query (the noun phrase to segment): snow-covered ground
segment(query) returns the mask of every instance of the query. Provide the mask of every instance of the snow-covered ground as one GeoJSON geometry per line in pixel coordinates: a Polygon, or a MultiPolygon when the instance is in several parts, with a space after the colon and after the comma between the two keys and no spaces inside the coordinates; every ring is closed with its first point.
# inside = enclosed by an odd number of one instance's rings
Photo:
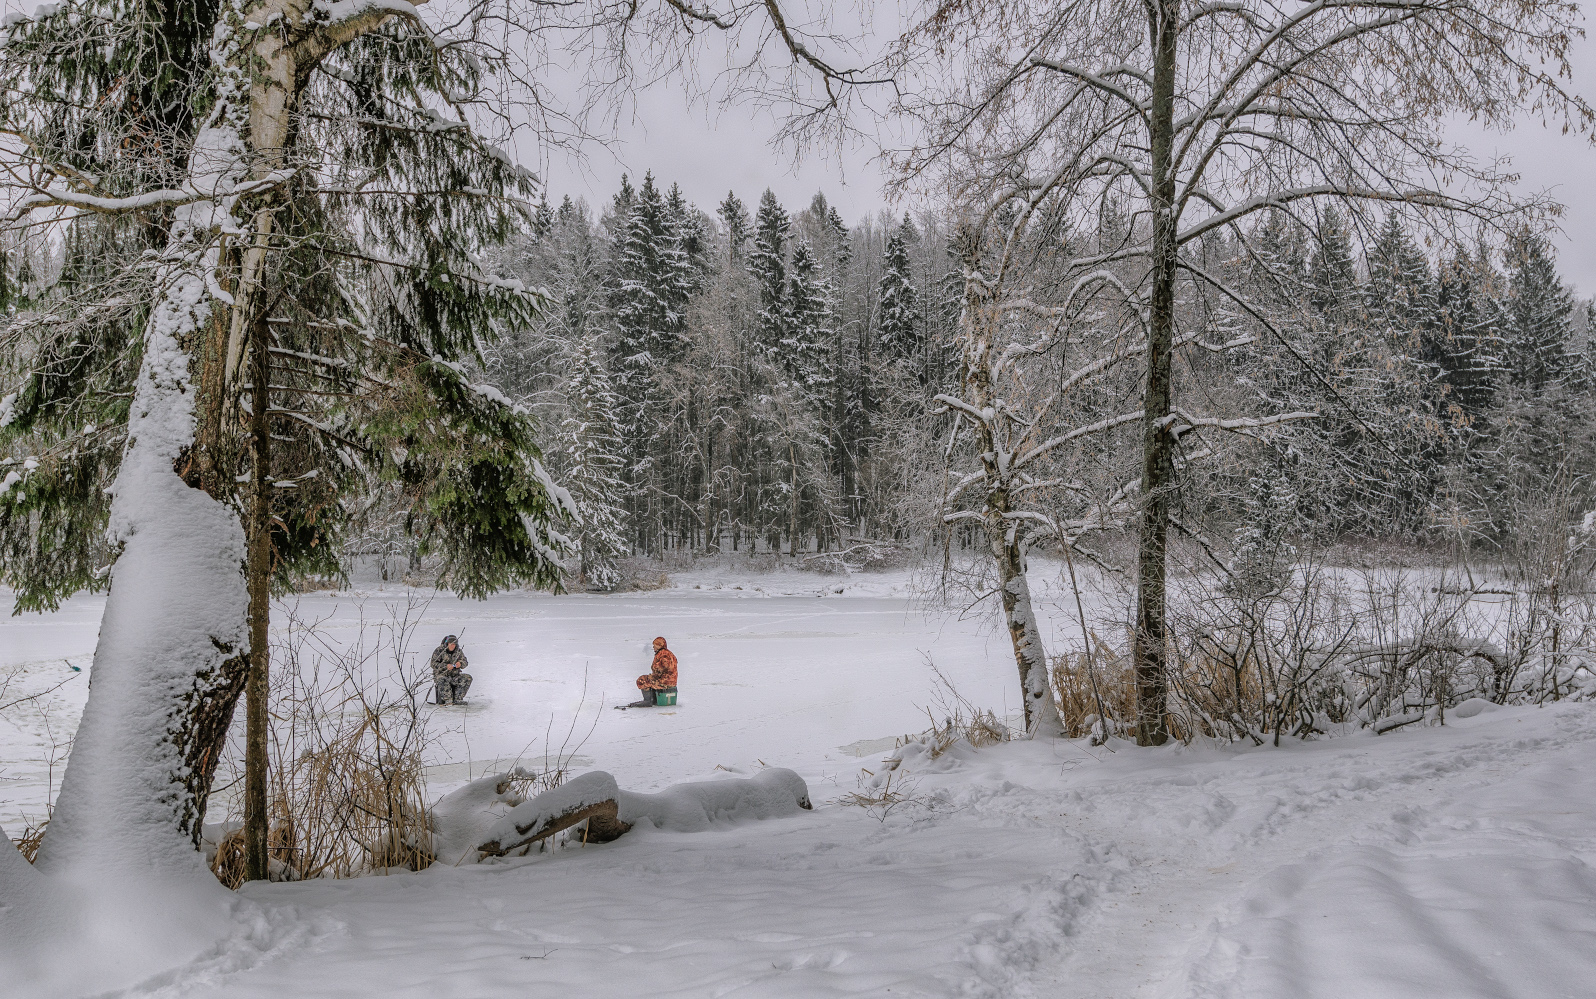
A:
{"type": "MultiPolygon", "coordinates": [[[[880,762],[892,736],[921,728],[934,697],[924,649],[970,701],[1002,709],[1017,683],[1004,636],[914,609],[891,578],[832,593],[826,580],[793,575],[725,584],[680,577],[676,589],[614,597],[505,597],[479,604],[439,598],[428,607],[426,631],[458,631],[472,660],[478,703],[449,717],[432,781],[438,791],[466,778],[466,760],[540,759],[551,720],[557,749],[588,685],[579,768],[605,769],[637,791],[775,765],[794,768],[808,781],[815,811],[688,834],[640,829],[610,845],[567,848],[501,864],[351,880],[248,886],[235,903],[239,929],[211,954],[122,994],[133,996],[754,996],[1361,997],[1588,997],[1596,969],[1596,705],[1489,709],[1438,727],[1257,749],[1013,743],[926,760],[912,753],[892,785],[906,797],[886,812],[841,803],[880,762]],[[596,707],[597,696],[629,698],[653,634],[666,633],[682,660],[682,703],[675,711],[618,712],[596,707]]],[[[0,620],[0,656],[28,663],[37,682],[93,647],[94,601],[79,601],[54,617],[0,620]]],[[[303,597],[301,614],[332,615],[326,627],[351,627],[351,597],[303,597]]],[[[13,728],[0,746],[8,777],[33,773],[19,763],[38,736],[13,728]]],[[[69,710],[78,679],[51,695],[69,710]]]]}

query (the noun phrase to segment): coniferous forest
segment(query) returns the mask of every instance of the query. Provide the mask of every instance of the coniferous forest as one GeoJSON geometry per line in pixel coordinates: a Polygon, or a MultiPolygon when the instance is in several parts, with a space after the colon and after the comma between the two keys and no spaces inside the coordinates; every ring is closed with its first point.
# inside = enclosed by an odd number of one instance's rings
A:
{"type": "MultiPolygon", "coordinates": [[[[582,582],[597,589],[615,585],[617,558],[667,553],[839,553],[872,541],[938,551],[977,543],[944,508],[950,478],[973,442],[936,396],[958,392],[962,375],[955,341],[963,291],[954,215],[929,209],[845,221],[821,192],[803,207],[730,193],[710,210],[687,202],[677,187],[647,174],[600,206],[545,195],[530,230],[501,260],[504,272],[549,294],[549,308],[534,321],[506,332],[487,363],[491,378],[538,416],[547,463],[589,515],[578,531],[582,582]]],[[[1240,420],[1275,412],[1311,415],[1246,440],[1187,451],[1192,482],[1179,492],[1180,525],[1224,563],[1257,532],[1289,532],[1300,544],[1345,541],[1495,550],[1546,509],[1590,488],[1582,471],[1596,456],[1596,346],[1589,335],[1593,308],[1561,280],[1547,239],[1531,234],[1431,253],[1399,211],[1355,220],[1331,207],[1312,218],[1270,212],[1241,234],[1205,240],[1201,259],[1255,307],[1252,313],[1193,295],[1183,302],[1199,348],[1183,355],[1175,377],[1209,409],[1240,420]]],[[[1043,297],[1077,259],[1129,243],[1131,222],[1110,202],[1089,231],[1044,218],[1023,235],[1024,284],[1043,297]]],[[[1098,505],[1135,472],[1135,426],[1114,427],[1049,472],[1098,505]]],[[[1135,378],[1102,384],[1049,415],[1063,428],[1092,426],[1134,406],[1135,378]]],[[[1082,342],[1063,365],[1089,365],[1113,350],[1082,342]]],[[[1126,525],[1112,513],[1091,526],[1112,536],[1126,525]]],[[[1031,499],[1061,487],[1042,483],[1031,499]]]]}

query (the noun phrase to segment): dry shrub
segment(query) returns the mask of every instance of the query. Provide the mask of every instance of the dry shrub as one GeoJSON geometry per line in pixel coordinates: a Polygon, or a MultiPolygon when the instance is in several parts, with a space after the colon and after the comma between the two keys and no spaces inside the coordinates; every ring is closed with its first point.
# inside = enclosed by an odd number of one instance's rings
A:
{"type": "Polygon", "coordinates": [[[216,852],[211,861],[210,868],[221,883],[229,889],[237,889],[245,882],[247,870],[246,866],[244,837],[242,829],[234,829],[226,834],[218,843],[216,852]]]}
{"type": "Polygon", "coordinates": [[[978,708],[960,693],[927,655],[926,660],[932,671],[934,680],[933,694],[939,712],[944,716],[940,724],[931,709],[926,708],[930,726],[922,733],[900,737],[895,744],[900,749],[910,742],[921,742],[929,748],[931,758],[935,759],[961,740],[974,748],[980,748],[1011,740],[1018,734],[989,708],[978,708]]]}
{"type": "MultiPolygon", "coordinates": [[[[272,718],[268,796],[268,854],[273,880],[354,876],[399,867],[420,871],[432,863],[422,751],[430,743],[423,707],[432,683],[425,646],[415,651],[415,632],[426,606],[412,596],[403,604],[388,605],[386,617],[368,628],[362,606],[352,644],[338,645],[317,626],[289,612],[283,639],[274,646],[269,712],[272,718]]],[[[213,869],[224,884],[242,883],[242,832],[232,832],[219,843],[213,869]]],[[[229,759],[236,770],[242,765],[234,753],[229,759]]]]}
{"type": "Polygon", "coordinates": [[[1091,633],[1091,652],[1075,651],[1053,658],[1051,677],[1067,738],[1076,738],[1091,734],[1099,742],[1107,735],[1121,735],[1134,728],[1135,706],[1135,684],[1129,656],[1108,646],[1095,633],[1091,633]]]}
{"type": "Polygon", "coordinates": [[[660,571],[654,578],[640,577],[636,578],[633,583],[633,588],[642,591],[651,591],[669,588],[673,584],[668,574],[660,571]]]}
{"type": "Polygon", "coordinates": [[[879,821],[884,822],[891,812],[906,803],[921,804],[923,799],[915,793],[915,778],[905,773],[886,773],[879,786],[862,786],[861,790],[845,793],[837,799],[839,804],[863,808],[879,821]]]}

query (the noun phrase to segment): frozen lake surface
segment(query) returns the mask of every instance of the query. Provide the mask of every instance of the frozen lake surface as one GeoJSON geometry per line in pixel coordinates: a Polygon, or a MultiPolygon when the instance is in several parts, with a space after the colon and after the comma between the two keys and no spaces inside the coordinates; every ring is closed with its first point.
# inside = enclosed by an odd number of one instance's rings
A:
{"type": "MultiPolygon", "coordinates": [[[[407,659],[425,675],[428,656],[446,633],[460,635],[474,679],[467,707],[425,707],[433,743],[426,752],[431,790],[440,794],[474,774],[520,762],[535,769],[563,747],[579,766],[609,770],[626,786],[645,791],[731,767],[783,764],[824,782],[905,733],[922,731],[945,697],[934,682],[930,659],[971,703],[1005,712],[1017,708],[1018,682],[1007,637],[984,618],[969,621],[911,598],[907,577],[900,574],[848,582],[807,573],[777,573],[730,580],[684,576],[673,589],[613,595],[510,593],[479,602],[398,587],[354,593],[312,593],[281,601],[274,621],[280,633],[286,611],[309,623],[333,646],[352,645],[364,625],[369,643],[381,624],[408,610],[417,622],[407,659]],[[622,712],[610,708],[637,699],[636,677],[648,671],[654,636],[665,635],[680,661],[680,703],[674,708],[622,712]]],[[[79,596],[53,615],[0,616],[0,668],[23,666],[13,694],[55,690],[0,717],[0,823],[42,816],[55,756],[54,780],[84,700],[103,597],[79,596]]],[[[211,810],[218,821],[230,798],[224,791],[211,810]]],[[[392,678],[391,661],[372,672],[392,678]]]]}

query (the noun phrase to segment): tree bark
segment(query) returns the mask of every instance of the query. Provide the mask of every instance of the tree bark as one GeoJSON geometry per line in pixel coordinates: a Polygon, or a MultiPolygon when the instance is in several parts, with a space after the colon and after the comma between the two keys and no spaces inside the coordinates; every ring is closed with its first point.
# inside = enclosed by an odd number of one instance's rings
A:
{"type": "MultiPolygon", "coordinates": [[[[237,348],[240,322],[251,322],[272,220],[269,212],[256,212],[256,238],[240,260],[225,249],[226,234],[240,230],[227,195],[251,175],[263,178],[282,165],[292,103],[316,61],[338,46],[394,17],[414,19],[413,10],[358,4],[343,21],[310,22],[310,0],[254,0],[242,10],[228,9],[212,43],[235,78],[250,80],[248,94],[228,90],[195,138],[183,187],[197,199],[175,209],[166,252],[161,255],[129,419],[128,442],[113,488],[109,532],[119,549],[92,667],[94,682],[36,867],[89,883],[142,877],[150,886],[191,877],[214,888],[198,848],[211,774],[245,676],[244,653],[252,625],[243,525],[229,507],[198,486],[221,489],[208,457],[193,455],[217,409],[214,395],[200,392],[237,348]],[[282,44],[278,31],[251,31],[249,24],[313,25],[290,44],[282,44]],[[216,306],[231,273],[239,276],[230,294],[235,314],[216,306]]],[[[224,369],[222,391],[237,391],[224,369]]]]}
{"type": "Polygon", "coordinates": [[[789,550],[791,558],[796,561],[799,554],[799,498],[798,475],[795,444],[789,441],[789,453],[792,466],[792,475],[791,479],[792,491],[791,525],[789,550]]]}
{"type": "Polygon", "coordinates": [[[1168,526],[1174,476],[1173,455],[1174,438],[1170,431],[1175,288],[1177,275],[1176,182],[1172,159],[1174,138],[1173,109],[1180,8],[1178,0],[1158,0],[1149,15],[1154,49],[1154,68],[1150,114],[1150,143],[1152,174],[1152,266],[1143,431],[1142,513],[1138,553],[1138,600],[1133,659],[1137,690],[1137,744],[1158,745],[1167,741],[1167,642],[1166,595],[1168,526]]]}
{"type": "MultiPolygon", "coordinates": [[[[129,442],[115,482],[109,531],[120,547],[92,666],[94,681],[38,862],[41,869],[93,882],[101,878],[208,876],[197,849],[208,779],[239,688],[239,654],[246,643],[243,533],[231,509],[178,475],[195,441],[196,417],[192,361],[213,318],[211,291],[222,258],[212,232],[232,220],[216,201],[198,201],[177,210],[167,253],[154,282],[158,290],[144,334],[144,351],[129,418],[129,442]]],[[[202,132],[190,157],[190,185],[204,193],[236,183],[242,151],[236,131],[216,127],[202,132]]]]}
{"type": "Polygon", "coordinates": [[[269,413],[271,373],[267,323],[258,319],[253,325],[250,353],[251,400],[250,419],[252,471],[247,567],[246,571],[249,601],[250,653],[246,699],[244,820],[245,880],[265,880],[268,876],[267,748],[269,665],[270,576],[272,567],[270,458],[271,450],[269,413]]]}

